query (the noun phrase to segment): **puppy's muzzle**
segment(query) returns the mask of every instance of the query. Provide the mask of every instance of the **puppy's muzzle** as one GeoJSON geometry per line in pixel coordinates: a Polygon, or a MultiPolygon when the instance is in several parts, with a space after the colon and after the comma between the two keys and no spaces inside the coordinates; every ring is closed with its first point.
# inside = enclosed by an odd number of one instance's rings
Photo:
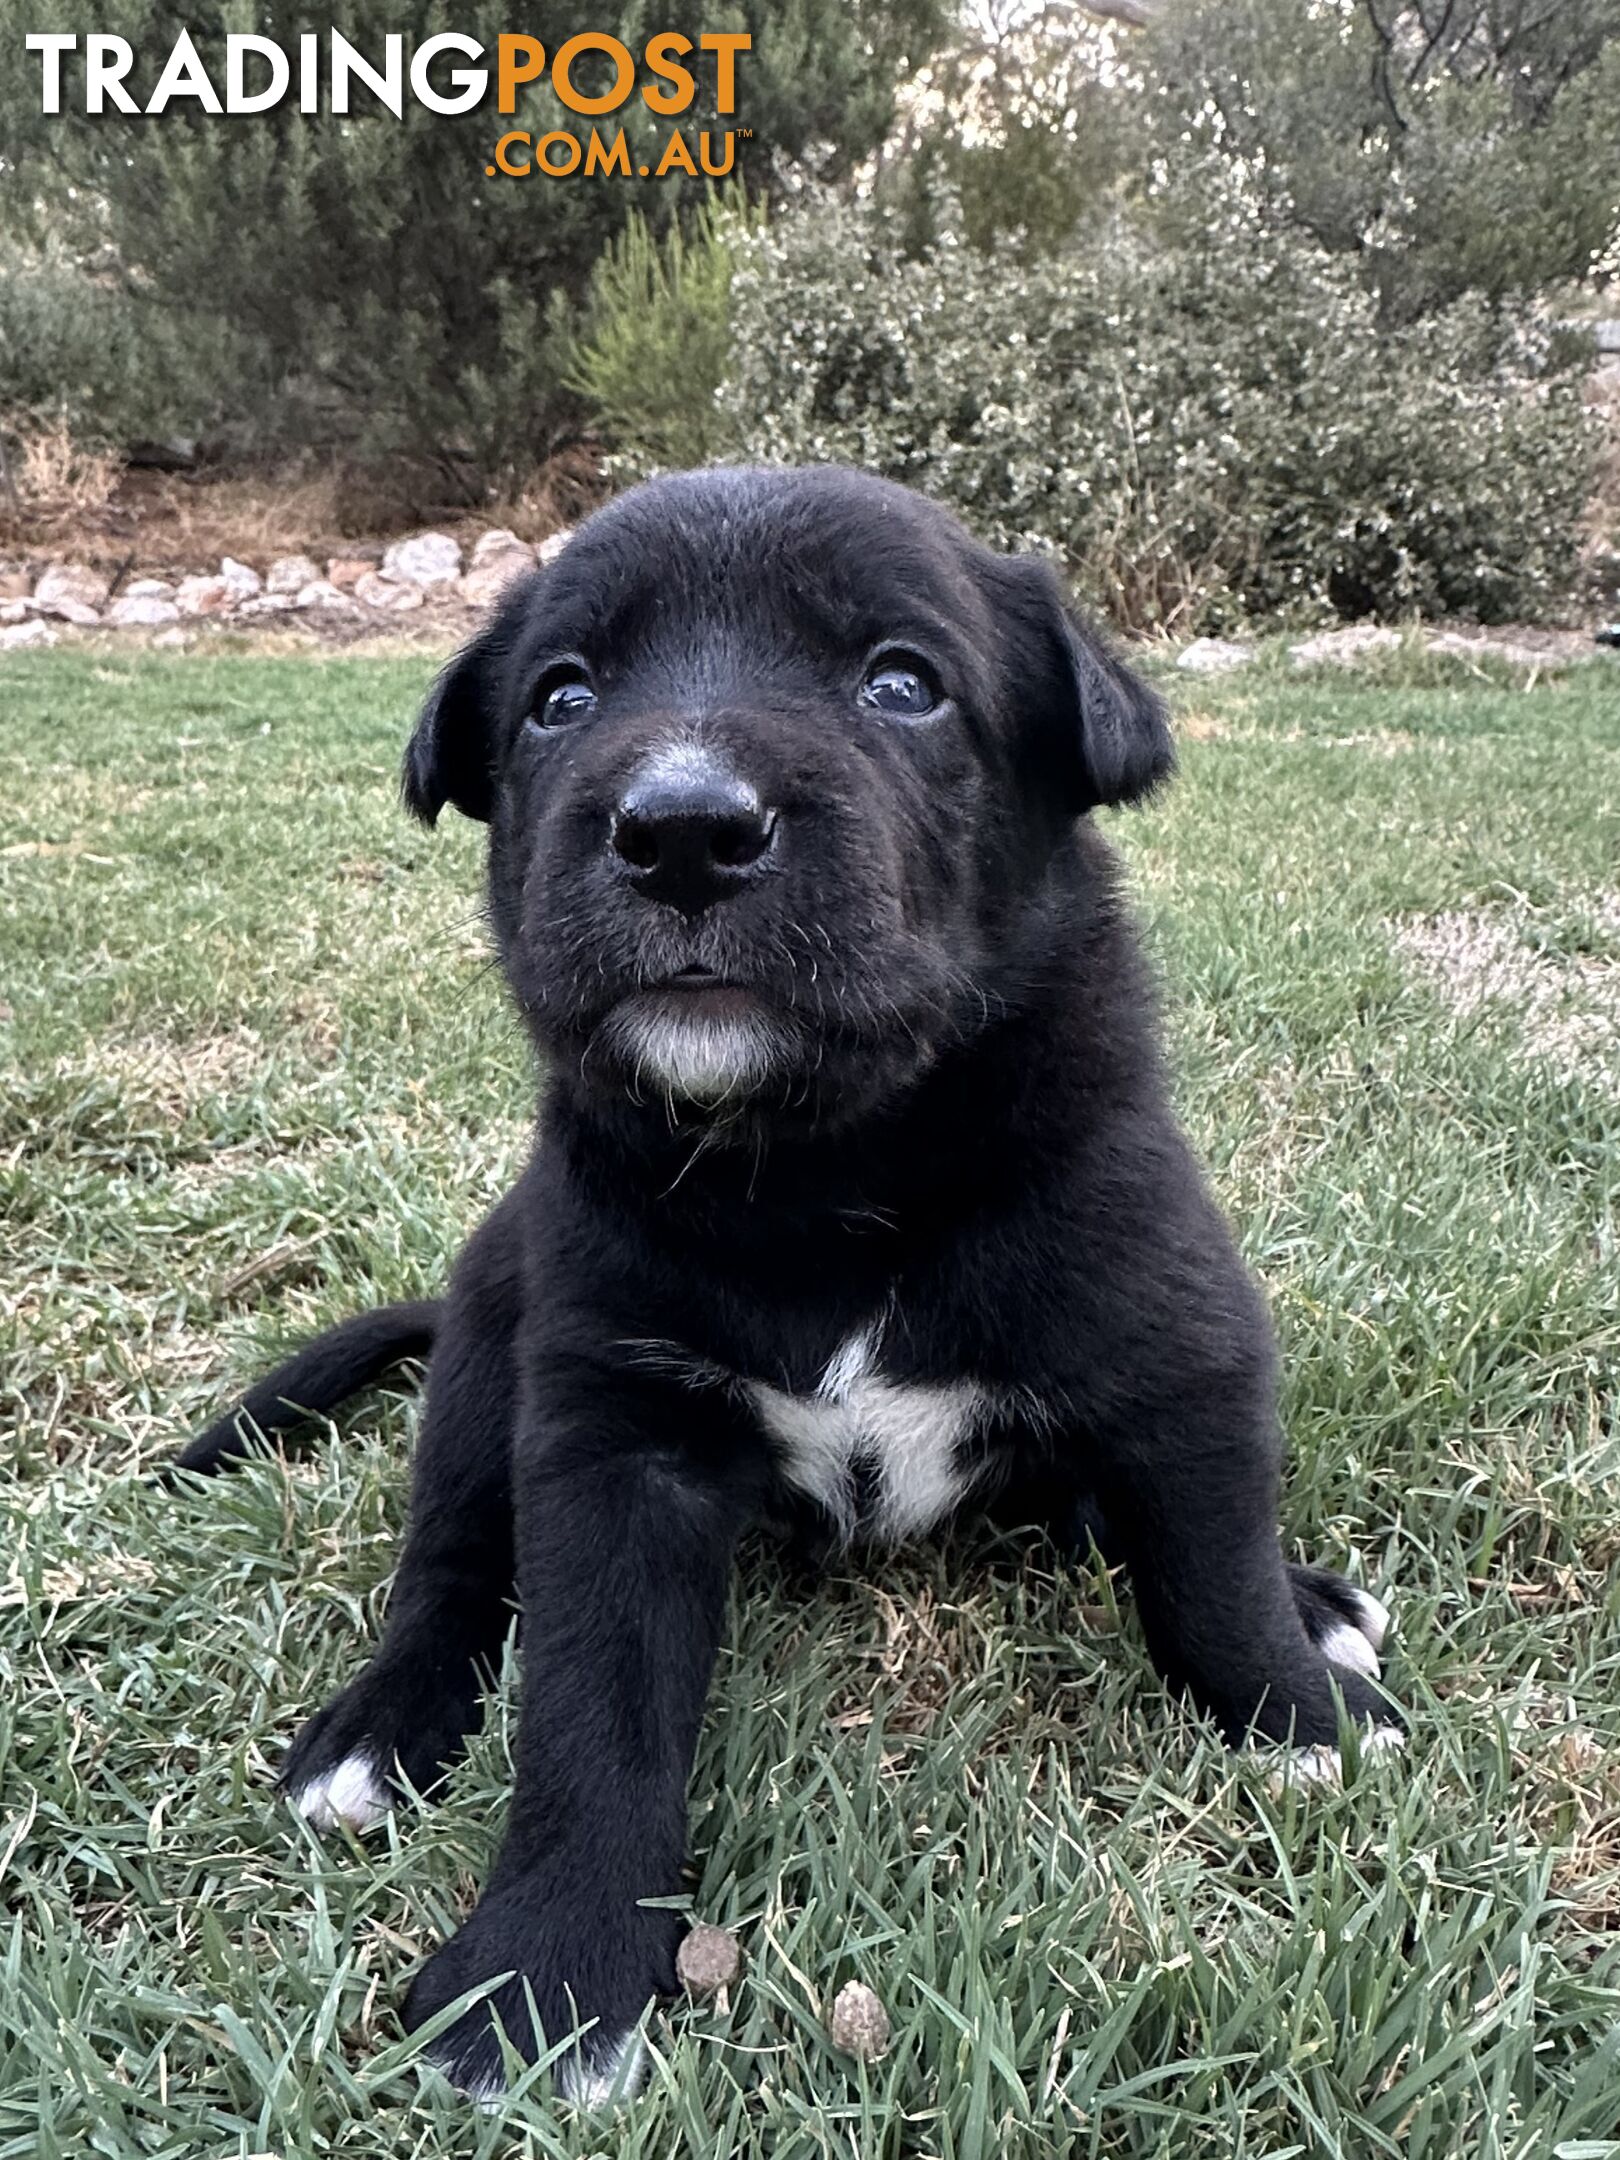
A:
{"type": "Polygon", "coordinates": [[[757,791],[717,756],[701,747],[681,745],[658,755],[634,773],[610,821],[609,847],[621,876],[639,893],[692,919],[745,889],[766,873],[777,844],[778,812],[762,802],[757,791]]]}

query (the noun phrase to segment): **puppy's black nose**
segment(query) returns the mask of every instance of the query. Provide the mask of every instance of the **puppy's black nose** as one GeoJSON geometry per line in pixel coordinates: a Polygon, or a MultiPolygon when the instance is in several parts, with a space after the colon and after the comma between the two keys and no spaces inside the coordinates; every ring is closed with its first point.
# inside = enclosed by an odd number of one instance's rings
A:
{"type": "Polygon", "coordinates": [[[776,831],[776,813],[762,805],[754,789],[719,761],[702,754],[664,761],[632,779],[612,819],[609,844],[637,890],[692,917],[736,892],[759,875],[771,851],[776,831]]]}

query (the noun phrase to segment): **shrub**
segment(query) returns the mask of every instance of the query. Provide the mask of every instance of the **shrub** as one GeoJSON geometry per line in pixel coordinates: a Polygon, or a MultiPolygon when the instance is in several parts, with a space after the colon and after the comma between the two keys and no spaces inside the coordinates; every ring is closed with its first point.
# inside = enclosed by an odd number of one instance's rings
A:
{"type": "Polygon", "coordinates": [[[63,420],[75,433],[109,439],[132,421],[137,431],[151,431],[142,407],[162,405],[161,371],[145,367],[133,310],[116,283],[97,277],[57,248],[0,244],[0,412],[21,418],[63,420]]]}
{"type": "Polygon", "coordinates": [[[737,451],[760,460],[839,459],[870,466],[939,496],[995,543],[1053,549],[1074,577],[1133,627],[1213,628],[1244,615],[1454,612],[1492,619],[1540,614],[1568,587],[1593,450],[1575,374],[1536,312],[1464,300],[1396,333],[1379,327],[1376,301],[1349,265],[1302,237],[1265,233],[1233,206],[1219,229],[1147,244],[1123,222],[1087,254],[1022,265],[980,255],[946,219],[926,251],[908,256],[890,214],[823,200],[741,241],[732,288],[732,362],[719,402],[737,451]]]}
{"type": "Polygon", "coordinates": [[[78,518],[101,511],[113,496],[121,471],[121,458],[76,436],[65,416],[49,420],[30,415],[0,416],[0,523],[8,522],[6,513],[28,521],[44,518],[78,518]]]}
{"type": "Polygon", "coordinates": [[[715,400],[729,359],[730,325],[729,299],[734,247],[750,229],[754,216],[740,192],[705,201],[689,235],[674,225],[659,240],[636,213],[594,269],[570,379],[608,442],[613,469],[635,477],[650,470],[703,464],[724,449],[723,427],[715,400]]]}
{"type": "Polygon", "coordinates": [[[1152,9],[1148,29],[1131,51],[1148,94],[1138,105],[1147,159],[1181,178],[1210,163],[1247,192],[1269,225],[1306,236],[1341,255],[1377,291],[1384,320],[1410,321],[1470,291],[1491,299],[1540,294],[1593,275],[1620,240],[1620,6],[1613,0],[1360,0],[1356,4],[1280,5],[1277,0],[1178,0],[1152,9]]]}
{"type": "MultiPolygon", "coordinates": [[[[200,363],[187,373],[198,389],[184,432],[219,436],[227,449],[271,454],[306,448],[424,465],[439,500],[480,499],[491,484],[510,484],[576,433],[579,401],[566,388],[574,318],[595,262],[635,208],[655,232],[691,214],[698,186],[681,177],[508,180],[487,163],[502,122],[492,97],[453,117],[406,98],[400,118],[362,92],[348,115],[302,112],[295,96],[253,119],[219,120],[184,98],[157,120],[82,111],[82,55],[68,61],[64,111],[49,117],[12,98],[0,170],[0,228],[54,231],[78,254],[107,256],[139,308],[143,336],[171,338],[200,363]]],[[[737,161],[756,191],[771,181],[766,149],[783,157],[826,145],[829,172],[842,173],[882,142],[899,79],[936,38],[941,0],[730,0],[718,10],[679,0],[651,15],[639,0],[606,0],[586,16],[590,29],[621,35],[638,53],[651,30],[747,30],[755,40],[738,83],[739,116],[760,147],[737,161]]],[[[490,48],[514,17],[498,0],[351,0],[341,30],[373,62],[396,32],[412,52],[433,32],[465,31],[490,48]]],[[[163,0],[108,0],[96,27],[127,37],[137,57],[129,88],[143,102],[186,14],[163,0]]],[[[631,166],[646,174],[674,125],[635,97],[603,122],[605,139],[624,129],[631,166]]],[[[583,126],[544,80],[523,92],[512,124],[534,131],[583,126]]],[[[292,0],[264,24],[290,53],[306,31],[327,42],[332,10],[292,0]]],[[[0,0],[0,44],[18,73],[41,11],[19,0],[0,0]]],[[[251,16],[237,4],[193,21],[200,57],[218,79],[225,33],[251,16]]],[[[682,132],[723,131],[713,66],[701,66],[682,132]]],[[[546,5],[524,19],[552,53],[578,24],[577,10],[546,5]]],[[[585,56],[578,83],[589,88],[611,71],[603,55],[585,56]]]]}

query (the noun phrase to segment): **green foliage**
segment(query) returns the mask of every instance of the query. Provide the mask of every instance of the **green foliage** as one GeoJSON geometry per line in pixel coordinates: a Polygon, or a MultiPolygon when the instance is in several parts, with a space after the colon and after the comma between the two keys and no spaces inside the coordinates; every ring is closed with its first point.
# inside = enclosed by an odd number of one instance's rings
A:
{"type": "Polygon", "coordinates": [[[1126,623],[1210,627],[1247,614],[1458,612],[1491,619],[1542,612],[1563,593],[1574,566],[1574,528],[1591,473],[1590,428],[1575,383],[1538,315],[1465,300],[1393,334],[1352,265],[1229,204],[1220,223],[1171,242],[1119,223],[1095,252],[1021,266],[978,253],[946,222],[920,256],[905,253],[899,217],[826,201],[747,239],[733,280],[734,361],[720,400],[742,453],[767,460],[837,458],[872,467],[939,495],[996,543],[1048,547],[1126,623]]]}
{"type": "Polygon", "coordinates": [[[1287,1356],[1289,1552],[1353,1570],[1396,1609],[1387,1671],[1414,1725],[1405,1757],[1281,1799],[1153,1678],[1127,1593],[1027,1536],[850,1563],[808,1595],[765,1553],[745,1562],[692,1782],[693,1905],[742,1939],[744,1975],[723,2001],[663,2006],[648,2096],[609,2121],[561,2104],[544,2079],[487,2114],[421,2070],[395,2019],[410,1973],[485,1876],[510,1789],[515,1667],[498,1674],[489,1726],[448,1782],[365,1841],[315,1838],[272,1788],[289,1736],[374,1642],[401,1526],[417,1401],[374,1395],[298,1462],[256,1464],[202,1492],[165,1493],[145,1474],[278,1347],[373,1300],[435,1293],[460,1239],[524,1161],[531,1080],[471,913],[483,834],[456,819],[429,840],[397,811],[397,749],[433,659],[137,657],[106,647],[0,656],[0,935],[8,960],[0,1028],[0,1703],[8,1934],[0,1971],[0,2147],[11,2160],[518,2160],[1276,2160],[1615,2160],[1620,1960],[1615,1224],[1620,1114],[1601,1015],[1613,1007],[1620,704],[1600,663],[1526,690],[1455,671],[1423,688],[1269,669],[1196,690],[1207,729],[1165,799],[1115,826],[1168,978],[1181,1109],[1276,1308],[1287,1356]],[[1464,912],[1520,955],[1486,1009],[1460,1012],[1404,957],[1403,928],[1464,912]],[[825,2003],[853,1975],[881,1993],[897,2044],[866,2067],[827,2044],[825,2003]],[[1538,1029],[1516,983],[1569,984],[1568,1029],[1538,1029]]]}
{"type": "Polygon", "coordinates": [[[1217,197],[1235,185],[1265,220],[1355,260],[1389,319],[1408,320],[1469,292],[1493,299],[1540,292],[1616,262],[1620,206],[1620,0],[1153,0],[1138,10],[1147,28],[1127,33],[1061,1],[1033,8],[972,10],[927,70],[930,95],[886,176],[894,189],[942,178],[961,196],[964,230],[976,245],[1047,255],[1067,247],[1094,212],[1120,195],[1155,201],[1171,224],[1206,213],[1212,173],[1217,197]]]}
{"type": "Polygon", "coordinates": [[[659,240],[635,212],[594,269],[569,379],[607,440],[615,469],[632,474],[704,464],[726,446],[716,398],[730,355],[731,331],[729,300],[734,247],[759,222],[740,190],[702,203],[689,233],[672,224],[659,240]]]}
{"type": "MultiPolygon", "coordinates": [[[[566,386],[572,319],[595,262],[634,209],[657,236],[694,207],[698,189],[678,177],[521,180],[485,174],[496,137],[506,126],[581,128],[545,82],[525,90],[511,122],[495,116],[493,88],[479,110],[446,118],[407,98],[399,120],[360,90],[350,117],[299,114],[295,96],[260,117],[210,118],[185,99],[155,118],[63,114],[39,114],[33,62],[21,64],[26,31],[85,29],[72,7],[0,0],[0,46],[8,61],[0,217],[48,230],[76,260],[106,260],[128,290],[138,333],[192,357],[193,430],[219,424],[244,448],[320,443],[355,453],[431,456],[448,482],[470,491],[531,461],[579,424],[578,398],[566,386]]],[[[898,74],[931,38],[939,1],[753,0],[603,0],[589,27],[622,35],[635,52],[653,30],[750,30],[755,48],[738,63],[738,121],[756,132],[738,155],[752,189],[766,185],[775,159],[818,144],[834,174],[873,148],[886,129],[898,74]]],[[[360,0],[342,15],[342,32],[374,60],[387,32],[403,32],[407,49],[448,28],[492,44],[514,19],[499,0],[360,0]]],[[[131,87],[143,102],[180,27],[190,20],[205,61],[222,70],[222,41],[166,0],[108,0],[94,27],[130,38],[139,62],[131,87]]],[[[698,68],[698,102],[677,121],[652,115],[637,97],[606,125],[609,138],[623,120],[634,164],[656,159],[671,131],[725,128],[713,111],[713,65],[698,68]]],[[[521,20],[551,51],[580,26],[577,8],[541,0],[521,20]]],[[[325,52],[332,14],[298,0],[271,27],[285,49],[313,30],[325,52]]],[[[265,27],[234,5],[210,29],[265,27]]]]}
{"type": "Polygon", "coordinates": [[[1168,0],[1134,50],[1149,88],[1141,106],[1151,154],[1162,160],[1172,190],[1209,154],[1233,175],[1270,222],[1356,260],[1389,319],[1409,320],[1468,292],[1498,298],[1539,292],[1586,276],[1614,252],[1620,231],[1620,0],[1343,0],[1308,8],[1280,0],[1168,0]]]}
{"type": "Polygon", "coordinates": [[[11,421],[62,417],[80,439],[116,441],[136,432],[156,433],[174,414],[169,402],[174,379],[165,354],[143,345],[135,312],[115,276],[94,274],[56,247],[33,248],[15,241],[0,242],[0,418],[11,421]]]}
{"type": "Polygon", "coordinates": [[[1082,11],[1059,7],[965,12],[955,41],[933,58],[927,72],[927,95],[909,121],[910,137],[892,148],[882,187],[890,198],[907,204],[914,239],[932,235],[931,204],[942,192],[959,203],[963,232],[981,250],[1009,249],[1026,260],[1062,250],[1106,206],[1134,169],[1142,130],[1134,79],[1114,64],[1109,39],[1082,11]]]}

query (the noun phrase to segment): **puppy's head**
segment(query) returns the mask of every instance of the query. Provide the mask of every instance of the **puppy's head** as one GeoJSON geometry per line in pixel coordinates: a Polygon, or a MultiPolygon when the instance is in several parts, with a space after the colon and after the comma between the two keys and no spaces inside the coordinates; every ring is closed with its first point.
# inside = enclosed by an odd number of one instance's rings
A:
{"type": "Polygon", "coordinates": [[[625,494],[585,523],[556,564],[519,588],[435,687],[405,759],[406,802],[430,824],[446,802],[490,824],[490,906],[505,970],[543,1049],[585,1088],[649,1097],[722,1128],[770,1119],[840,1123],[888,1099],[998,1008],[1074,820],[1095,806],[1139,798],[1170,771],[1171,741],[1156,697],[1085,631],[1044,564],[990,554],[938,508],[896,486],[836,469],[718,471],[672,477],[625,494]]]}

